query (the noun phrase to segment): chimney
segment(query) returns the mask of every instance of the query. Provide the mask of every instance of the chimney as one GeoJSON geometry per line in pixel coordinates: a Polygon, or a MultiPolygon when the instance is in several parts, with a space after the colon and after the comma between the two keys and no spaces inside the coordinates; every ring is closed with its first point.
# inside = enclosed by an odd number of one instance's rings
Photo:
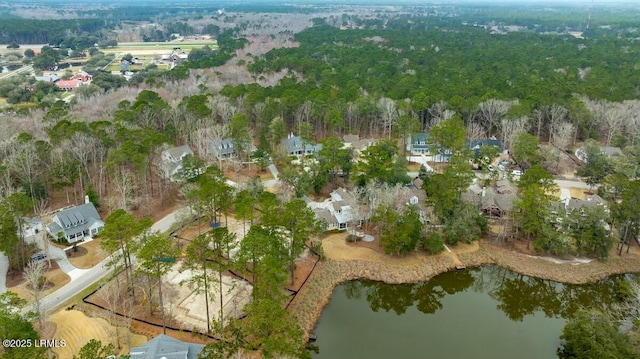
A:
{"type": "Polygon", "coordinates": [[[85,204],[87,204],[91,203],[91,202],[88,195],[85,195],[85,204]]]}

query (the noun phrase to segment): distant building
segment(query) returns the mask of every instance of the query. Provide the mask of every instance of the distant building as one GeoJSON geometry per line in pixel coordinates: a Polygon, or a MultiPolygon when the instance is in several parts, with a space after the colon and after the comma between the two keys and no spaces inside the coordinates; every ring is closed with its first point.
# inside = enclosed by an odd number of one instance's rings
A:
{"type": "Polygon", "coordinates": [[[82,85],[82,82],[79,80],[73,80],[69,79],[71,80],[60,80],[55,83],[55,84],[59,90],[66,91],[71,91],[76,89],[82,85]]]}
{"type": "Polygon", "coordinates": [[[203,344],[199,344],[184,342],[166,335],[161,334],[141,346],[130,349],[129,356],[130,359],[196,359],[205,346],[203,344]]]}
{"type": "Polygon", "coordinates": [[[85,204],[79,206],[75,206],[56,212],[52,217],[52,223],[47,226],[47,232],[56,239],[61,234],[69,244],[84,240],[87,237],[94,236],[104,229],[104,223],[101,219],[94,205],[89,201],[88,196],[85,199],[85,204]]]}
{"type": "Polygon", "coordinates": [[[123,72],[129,71],[130,67],[130,65],[129,61],[125,60],[122,60],[119,65],[120,71],[123,72]]]}
{"type": "Polygon", "coordinates": [[[42,81],[47,82],[54,83],[60,80],[59,76],[58,76],[54,74],[45,74],[42,76],[35,76],[35,80],[38,81],[42,81]]]}

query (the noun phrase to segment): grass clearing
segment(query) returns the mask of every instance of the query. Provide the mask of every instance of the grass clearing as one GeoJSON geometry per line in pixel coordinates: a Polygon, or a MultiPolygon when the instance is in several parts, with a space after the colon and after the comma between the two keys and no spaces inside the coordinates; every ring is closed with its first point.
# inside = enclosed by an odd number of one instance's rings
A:
{"type": "MultiPolygon", "coordinates": [[[[109,255],[108,252],[101,248],[99,239],[92,239],[94,240],[79,245],[88,251],[85,255],[74,257],[73,255],[69,256],[69,260],[74,267],[81,269],[88,269],[93,267],[109,255]]],[[[73,249],[68,250],[73,252],[73,249]]]]}
{"type": "Polygon", "coordinates": [[[421,164],[413,162],[409,162],[409,163],[407,166],[407,172],[419,172],[421,164]]]}

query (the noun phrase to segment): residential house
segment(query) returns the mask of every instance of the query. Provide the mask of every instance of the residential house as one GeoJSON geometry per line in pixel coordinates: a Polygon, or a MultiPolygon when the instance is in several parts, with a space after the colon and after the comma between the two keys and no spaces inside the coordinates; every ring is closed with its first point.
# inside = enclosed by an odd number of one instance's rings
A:
{"type": "Polygon", "coordinates": [[[517,188],[509,181],[505,179],[497,180],[495,187],[481,187],[476,183],[472,184],[463,195],[463,199],[464,199],[476,205],[484,213],[491,216],[497,216],[501,217],[509,214],[514,208],[514,202],[517,198],[517,188]]]}
{"type": "Polygon", "coordinates": [[[81,86],[82,86],[82,82],[79,80],[73,80],[69,79],[71,80],[60,80],[56,82],[55,83],[55,84],[59,90],[66,91],[71,91],[76,89],[81,86]]]}
{"type": "Polygon", "coordinates": [[[357,158],[361,155],[363,151],[377,142],[377,140],[372,138],[364,139],[360,139],[359,135],[343,135],[344,148],[352,148],[354,156],[357,158]]]}
{"type": "Polygon", "coordinates": [[[208,146],[209,154],[214,157],[220,160],[223,159],[234,158],[238,156],[237,149],[233,140],[228,138],[224,139],[215,139],[209,142],[208,146]]]}
{"type": "Polygon", "coordinates": [[[172,181],[177,181],[179,172],[182,170],[182,162],[185,156],[194,154],[188,145],[184,145],[167,149],[161,152],[161,168],[164,174],[164,176],[172,181]]]}
{"type": "Polygon", "coordinates": [[[418,133],[408,137],[406,148],[407,152],[408,151],[413,155],[421,155],[425,154],[425,155],[430,153],[431,146],[428,141],[428,133],[418,133]]]}
{"type": "MultiPolygon", "coordinates": [[[[619,156],[623,154],[622,150],[618,147],[605,146],[601,146],[600,149],[601,153],[608,158],[613,158],[619,156]]],[[[575,152],[575,156],[581,161],[585,163],[588,161],[587,154],[584,148],[580,147],[575,152]]]]}
{"type": "Polygon", "coordinates": [[[129,352],[129,359],[197,359],[204,346],[203,344],[199,344],[184,342],[166,335],[162,334],[157,336],[143,345],[138,347],[131,348],[129,352]]]}
{"type": "Polygon", "coordinates": [[[564,204],[565,211],[568,213],[574,210],[580,211],[584,208],[591,208],[597,206],[602,206],[607,208],[606,202],[603,198],[596,194],[592,194],[587,196],[584,200],[575,198],[566,198],[564,204]]]}
{"type": "Polygon", "coordinates": [[[489,138],[487,139],[473,139],[467,141],[467,145],[474,153],[474,158],[478,158],[481,147],[488,146],[494,146],[499,148],[501,153],[505,150],[505,146],[503,142],[498,140],[494,138],[489,138]]]}
{"type": "Polygon", "coordinates": [[[71,79],[72,80],[79,80],[83,83],[87,83],[91,81],[92,81],[92,75],[84,71],[80,71],[72,76],[71,79]]]}
{"type": "Polygon", "coordinates": [[[170,60],[174,62],[180,62],[187,61],[188,59],[188,54],[185,52],[181,52],[183,53],[175,53],[170,56],[170,60]]]}
{"type": "Polygon", "coordinates": [[[92,75],[91,75],[84,71],[80,71],[72,76],[69,80],[58,80],[55,84],[60,90],[67,91],[71,91],[79,87],[92,81],[92,75]]]}
{"type": "Polygon", "coordinates": [[[298,157],[304,155],[311,155],[316,153],[322,148],[322,144],[308,143],[304,143],[304,147],[302,138],[294,135],[291,132],[286,139],[282,141],[282,146],[286,149],[288,156],[294,156],[298,157]]]}
{"type": "Polygon", "coordinates": [[[427,208],[426,203],[427,196],[425,191],[421,189],[423,181],[419,179],[417,179],[399,191],[396,200],[395,206],[397,211],[401,211],[408,206],[413,206],[417,210],[421,223],[425,224],[429,222],[430,208],[427,208]]]}
{"type": "Polygon", "coordinates": [[[346,230],[353,224],[361,225],[363,219],[361,217],[358,211],[354,211],[349,203],[355,202],[350,200],[355,195],[342,188],[330,192],[330,198],[321,203],[314,202],[309,199],[306,199],[307,204],[314,212],[318,220],[325,223],[326,227],[326,230],[346,230]]]}
{"type": "Polygon", "coordinates": [[[104,229],[104,223],[101,219],[94,205],[89,200],[88,196],[85,197],[85,204],[64,209],[57,212],[52,216],[52,223],[47,226],[47,232],[56,239],[61,234],[69,244],[81,241],[87,237],[94,236],[104,229]]]}

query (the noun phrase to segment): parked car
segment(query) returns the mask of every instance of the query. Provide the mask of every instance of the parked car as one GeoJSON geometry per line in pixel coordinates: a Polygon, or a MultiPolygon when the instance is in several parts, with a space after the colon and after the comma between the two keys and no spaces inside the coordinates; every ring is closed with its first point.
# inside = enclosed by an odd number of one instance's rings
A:
{"type": "Polygon", "coordinates": [[[496,171],[495,170],[495,169],[493,165],[488,165],[487,167],[490,172],[496,171]]]}
{"type": "Polygon", "coordinates": [[[521,176],[523,174],[521,170],[514,170],[510,173],[514,176],[521,176]]]}
{"type": "Polygon", "coordinates": [[[32,255],[31,255],[30,259],[32,262],[36,262],[41,261],[47,259],[47,254],[43,252],[39,252],[32,255]]]}
{"type": "Polygon", "coordinates": [[[505,171],[506,169],[506,167],[502,164],[498,164],[498,166],[497,166],[500,171],[505,171]]]}

